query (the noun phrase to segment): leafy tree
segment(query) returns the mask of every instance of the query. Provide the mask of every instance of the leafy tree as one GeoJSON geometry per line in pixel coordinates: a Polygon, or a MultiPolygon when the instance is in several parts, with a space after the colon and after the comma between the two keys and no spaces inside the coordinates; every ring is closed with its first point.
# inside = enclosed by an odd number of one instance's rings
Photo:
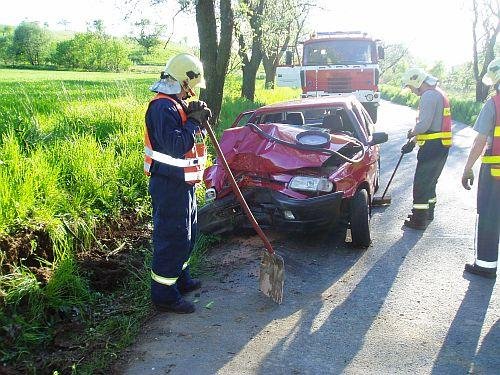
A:
{"type": "Polygon", "coordinates": [[[153,25],[149,19],[142,19],[133,25],[138,29],[138,33],[133,38],[137,43],[145,49],[146,54],[150,54],[152,48],[160,44],[159,36],[160,36],[162,29],[163,28],[157,25],[153,25]]]}
{"type": "Polygon", "coordinates": [[[15,28],[13,39],[13,50],[15,55],[28,61],[32,65],[40,65],[48,55],[50,37],[48,31],[40,26],[37,22],[23,22],[15,28]]]}
{"type": "Polygon", "coordinates": [[[14,27],[5,25],[0,27],[0,61],[2,61],[6,64],[13,61],[13,47],[12,43],[13,41],[14,27]]]}
{"type": "Polygon", "coordinates": [[[305,22],[308,17],[310,10],[316,5],[308,0],[275,0],[266,2],[266,10],[264,16],[263,35],[262,39],[263,43],[263,58],[262,60],[266,77],[266,88],[273,88],[276,74],[276,69],[282,60],[284,52],[287,50],[293,53],[298,57],[298,41],[303,35],[305,22]]]}
{"type": "Polygon", "coordinates": [[[410,66],[414,64],[413,58],[408,51],[408,47],[402,44],[390,44],[385,47],[385,58],[379,62],[380,66],[380,79],[383,83],[398,86],[401,84],[401,76],[410,66]]]}
{"type": "Polygon", "coordinates": [[[496,0],[472,0],[472,7],[473,21],[472,25],[473,41],[473,70],[476,83],[476,101],[481,102],[485,100],[488,94],[488,87],[482,83],[482,79],[486,73],[488,64],[495,58],[495,53],[496,39],[500,30],[500,3],[496,0]]]}

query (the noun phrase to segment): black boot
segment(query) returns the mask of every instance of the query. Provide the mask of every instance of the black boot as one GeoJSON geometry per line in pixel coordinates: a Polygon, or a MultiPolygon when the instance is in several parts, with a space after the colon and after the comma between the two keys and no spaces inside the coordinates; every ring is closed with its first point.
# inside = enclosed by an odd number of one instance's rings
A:
{"type": "Polygon", "coordinates": [[[433,221],[434,219],[434,215],[435,203],[429,203],[428,215],[428,219],[429,221],[433,221]]]}
{"type": "Polygon", "coordinates": [[[496,269],[487,268],[479,266],[474,263],[475,264],[466,264],[465,267],[465,271],[482,277],[492,279],[496,278],[496,269]]]}
{"type": "Polygon", "coordinates": [[[428,224],[428,210],[426,209],[413,209],[411,215],[409,215],[409,219],[405,220],[404,225],[407,227],[415,229],[422,230],[426,229],[426,228],[428,224]]]}
{"type": "Polygon", "coordinates": [[[195,312],[195,308],[194,304],[182,298],[177,301],[171,304],[154,304],[154,306],[158,311],[165,312],[171,312],[181,314],[187,314],[195,312]]]}
{"type": "Polygon", "coordinates": [[[202,284],[202,282],[198,279],[189,279],[189,280],[180,285],[178,285],[178,289],[181,294],[184,295],[191,292],[201,288],[202,284]]]}

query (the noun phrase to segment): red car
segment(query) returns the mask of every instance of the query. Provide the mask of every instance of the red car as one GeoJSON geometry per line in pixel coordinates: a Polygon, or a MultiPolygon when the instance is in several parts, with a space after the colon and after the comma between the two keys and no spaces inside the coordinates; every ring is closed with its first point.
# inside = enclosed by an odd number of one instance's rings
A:
{"type": "MultiPolygon", "coordinates": [[[[388,141],[387,133],[375,133],[371,118],[355,96],[337,97],[309,98],[268,105],[255,110],[241,113],[230,128],[224,131],[220,141],[221,149],[252,212],[261,226],[286,231],[308,231],[325,229],[335,224],[342,216],[349,223],[353,245],[367,248],[371,241],[369,224],[371,201],[378,187],[379,171],[379,144],[388,141]]],[[[243,227],[251,227],[234,195],[221,165],[215,164],[205,170],[204,179],[206,187],[206,205],[199,210],[198,221],[200,232],[221,233],[243,227]]]]}

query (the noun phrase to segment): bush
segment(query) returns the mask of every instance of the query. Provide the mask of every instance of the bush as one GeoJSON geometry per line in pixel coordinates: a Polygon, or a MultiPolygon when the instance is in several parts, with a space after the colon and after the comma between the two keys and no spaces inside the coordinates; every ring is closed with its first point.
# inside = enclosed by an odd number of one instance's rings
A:
{"type": "MultiPolygon", "coordinates": [[[[474,124],[483,104],[470,99],[464,99],[451,95],[449,95],[452,116],[453,120],[461,122],[470,125],[474,124]]],[[[408,91],[404,91],[397,87],[388,85],[382,85],[380,86],[382,98],[392,102],[409,106],[413,108],[418,108],[418,96],[408,91]]]]}

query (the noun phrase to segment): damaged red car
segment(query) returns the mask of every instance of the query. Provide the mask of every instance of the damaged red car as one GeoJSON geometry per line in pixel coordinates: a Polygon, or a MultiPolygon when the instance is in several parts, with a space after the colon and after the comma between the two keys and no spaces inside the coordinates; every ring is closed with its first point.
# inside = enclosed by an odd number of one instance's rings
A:
{"type": "MultiPolygon", "coordinates": [[[[369,222],[371,203],[378,186],[379,174],[379,144],[387,141],[387,134],[374,132],[374,125],[368,113],[355,97],[337,97],[309,98],[268,105],[255,110],[241,113],[230,128],[225,130],[220,140],[221,149],[253,214],[261,226],[283,231],[304,231],[323,230],[333,226],[343,217],[350,228],[353,245],[367,248],[371,241],[369,222]]],[[[217,163],[205,170],[206,204],[198,212],[198,225],[201,232],[210,233],[221,233],[251,226],[232,191],[223,168],[217,163]]]]}

